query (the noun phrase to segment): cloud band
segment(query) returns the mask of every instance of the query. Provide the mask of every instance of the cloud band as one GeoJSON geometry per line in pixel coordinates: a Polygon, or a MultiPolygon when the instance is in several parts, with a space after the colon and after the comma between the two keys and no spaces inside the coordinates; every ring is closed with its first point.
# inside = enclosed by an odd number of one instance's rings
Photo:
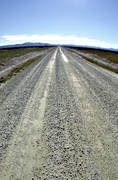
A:
{"type": "Polygon", "coordinates": [[[66,44],[83,45],[94,46],[106,48],[118,48],[118,44],[111,44],[106,42],[93,39],[86,38],[84,37],[80,37],[73,35],[63,36],[65,35],[55,35],[51,34],[47,35],[33,34],[35,35],[3,35],[2,38],[5,42],[5,43],[10,44],[22,43],[27,42],[39,42],[55,44],[66,44]]]}

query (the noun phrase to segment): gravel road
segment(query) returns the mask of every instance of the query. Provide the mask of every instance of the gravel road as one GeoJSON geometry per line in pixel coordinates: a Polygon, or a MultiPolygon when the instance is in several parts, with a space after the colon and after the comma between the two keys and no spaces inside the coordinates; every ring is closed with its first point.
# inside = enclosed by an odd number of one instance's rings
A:
{"type": "Polygon", "coordinates": [[[118,78],[117,74],[108,71],[88,62],[78,55],[64,48],[59,47],[47,53],[45,57],[35,62],[17,74],[10,80],[0,86],[0,180],[68,180],[118,180],[118,78]]]}

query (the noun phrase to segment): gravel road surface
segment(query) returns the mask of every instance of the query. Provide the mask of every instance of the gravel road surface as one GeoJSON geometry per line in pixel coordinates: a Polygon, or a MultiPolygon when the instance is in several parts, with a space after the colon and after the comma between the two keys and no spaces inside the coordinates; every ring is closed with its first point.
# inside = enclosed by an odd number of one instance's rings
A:
{"type": "Polygon", "coordinates": [[[78,55],[64,48],[59,47],[47,53],[43,58],[38,60],[17,74],[10,80],[0,86],[0,180],[68,180],[118,180],[118,78],[117,74],[108,71],[88,62],[78,55]]]}

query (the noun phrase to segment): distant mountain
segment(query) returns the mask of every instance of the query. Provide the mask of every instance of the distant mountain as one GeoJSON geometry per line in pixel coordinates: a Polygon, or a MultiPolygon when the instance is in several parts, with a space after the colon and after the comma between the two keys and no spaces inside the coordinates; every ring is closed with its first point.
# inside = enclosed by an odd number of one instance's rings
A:
{"type": "Polygon", "coordinates": [[[20,44],[8,45],[0,46],[0,48],[9,48],[22,47],[26,47],[39,46],[52,46],[52,44],[44,43],[42,43],[38,42],[40,43],[36,42],[38,43],[27,42],[26,43],[20,44]]]}
{"type": "Polygon", "coordinates": [[[38,42],[34,43],[30,42],[25,42],[27,43],[20,44],[8,45],[0,46],[0,49],[4,48],[8,48],[23,47],[31,47],[36,46],[34,47],[38,46],[36,47],[47,46],[58,46],[71,47],[86,48],[98,49],[105,50],[115,51],[118,52],[118,49],[108,48],[104,48],[92,46],[82,45],[67,44],[56,44],[42,43],[38,42]]]}
{"type": "Polygon", "coordinates": [[[105,48],[94,46],[80,45],[74,45],[72,44],[66,45],[67,44],[61,46],[67,47],[71,47],[84,48],[94,49],[98,49],[105,50],[114,51],[118,52],[118,49],[110,48],[105,48]]]}

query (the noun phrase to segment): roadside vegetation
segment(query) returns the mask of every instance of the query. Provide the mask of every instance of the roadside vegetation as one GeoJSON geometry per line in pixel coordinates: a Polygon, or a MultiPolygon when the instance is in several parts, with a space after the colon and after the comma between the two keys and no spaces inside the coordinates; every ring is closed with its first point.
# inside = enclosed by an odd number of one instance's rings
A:
{"type": "Polygon", "coordinates": [[[111,61],[111,62],[118,63],[118,52],[112,51],[101,50],[95,49],[87,49],[85,50],[81,50],[81,52],[83,52],[97,55],[107,59],[111,61]]]}
{"type": "Polygon", "coordinates": [[[118,73],[118,69],[113,68],[109,66],[103,64],[94,60],[83,55],[79,55],[82,57],[86,60],[101,67],[116,73],[118,73]]]}
{"type": "MultiPolygon", "coordinates": [[[[118,52],[114,51],[103,50],[99,49],[85,48],[80,48],[72,47],[68,49],[72,51],[73,52],[77,52],[74,50],[78,50],[84,53],[97,55],[98,56],[104,58],[110,62],[114,63],[115,66],[115,64],[118,65],[118,52]]],[[[94,59],[87,57],[81,54],[79,55],[84,58],[86,60],[101,67],[116,73],[118,73],[118,68],[114,68],[111,66],[112,67],[103,64],[99,62],[94,59]]]]}
{"type": "Polygon", "coordinates": [[[27,53],[29,53],[43,50],[49,48],[47,47],[24,47],[20,48],[14,48],[0,49],[0,65],[4,66],[4,63],[11,59],[15,57],[18,57],[27,53]]]}
{"type": "Polygon", "coordinates": [[[0,79],[0,84],[3,83],[4,83],[8,80],[12,78],[12,76],[24,69],[24,68],[28,66],[34,62],[42,57],[42,55],[41,55],[39,56],[38,56],[29,60],[26,62],[18,66],[11,71],[6,75],[2,76],[0,79]]]}

